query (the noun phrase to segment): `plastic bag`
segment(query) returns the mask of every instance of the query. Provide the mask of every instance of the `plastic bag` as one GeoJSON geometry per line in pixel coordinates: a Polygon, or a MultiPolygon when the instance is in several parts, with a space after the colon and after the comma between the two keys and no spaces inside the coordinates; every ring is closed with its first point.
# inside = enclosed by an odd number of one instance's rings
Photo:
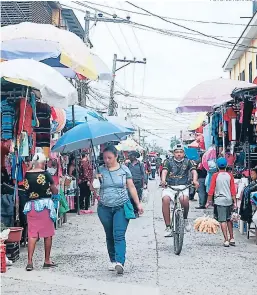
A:
{"type": "Polygon", "coordinates": [[[142,195],[142,202],[144,203],[148,203],[149,199],[149,191],[146,189],[144,189],[142,195]]]}
{"type": "Polygon", "coordinates": [[[94,179],[93,184],[93,188],[96,189],[100,189],[100,184],[101,186],[99,179],[94,179]]]}
{"type": "Polygon", "coordinates": [[[257,226],[257,211],[256,211],[253,216],[252,219],[253,223],[257,226]]]}

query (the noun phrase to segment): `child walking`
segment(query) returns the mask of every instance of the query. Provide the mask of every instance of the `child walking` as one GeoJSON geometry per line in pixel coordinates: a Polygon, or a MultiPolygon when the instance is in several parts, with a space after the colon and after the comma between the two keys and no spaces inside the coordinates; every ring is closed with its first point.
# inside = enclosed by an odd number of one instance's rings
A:
{"type": "Polygon", "coordinates": [[[227,247],[231,246],[235,246],[235,241],[233,233],[233,224],[231,220],[231,215],[234,208],[236,208],[236,191],[234,182],[234,178],[232,174],[226,171],[227,165],[227,160],[222,157],[217,160],[217,165],[219,169],[219,172],[215,173],[212,178],[210,188],[208,195],[208,201],[206,207],[207,209],[213,202],[213,195],[214,197],[214,215],[217,220],[220,224],[224,237],[224,246],[227,247]],[[228,231],[229,233],[229,239],[228,236],[228,231]]]}

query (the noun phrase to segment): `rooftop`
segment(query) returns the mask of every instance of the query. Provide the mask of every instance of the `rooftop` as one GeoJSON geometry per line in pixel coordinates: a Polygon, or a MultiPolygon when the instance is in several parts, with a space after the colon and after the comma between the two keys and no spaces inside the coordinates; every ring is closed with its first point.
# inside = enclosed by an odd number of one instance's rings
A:
{"type": "MultiPolygon", "coordinates": [[[[255,12],[253,16],[249,22],[246,26],[244,30],[232,49],[223,66],[224,71],[228,71],[232,70],[234,66],[247,49],[245,46],[251,46],[252,40],[256,39],[257,35],[257,29],[256,31],[257,21],[257,12],[255,12]]],[[[250,48],[247,50],[251,50],[250,48]]]]}

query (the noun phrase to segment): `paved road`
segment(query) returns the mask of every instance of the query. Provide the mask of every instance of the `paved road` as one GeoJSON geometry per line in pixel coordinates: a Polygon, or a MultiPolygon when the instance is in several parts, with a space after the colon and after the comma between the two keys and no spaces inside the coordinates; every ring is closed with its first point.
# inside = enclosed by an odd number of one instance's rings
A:
{"type": "MultiPolygon", "coordinates": [[[[35,271],[28,273],[23,270],[26,264],[26,250],[22,251],[20,260],[2,276],[2,288],[3,294],[25,294],[29,291],[39,295],[53,294],[57,295],[67,293],[89,295],[144,294],[155,295],[160,294],[164,295],[177,294],[213,294],[222,295],[231,294],[250,295],[257,294],[257,248],[253,240],[247,241],[244,236],[237,235],[237,247],[225,249],[222,245],[222,235],[209,235],[192,232],[185,235],[184,247],[180,256],[174,256],[172,249],[172,239],[163,237],[164,228],[161,211],[160,192],[155,181],[150,184],[150,200],[145,206],[145,215],[131,222],[127,235],[128,257],[125,276],[119,277],[106,271],[108,263],[103,230],[96,215],[70,216],[67,224],[57,231],[54,241],[53,254],[54,261],[60,265],[54,270],[42,270],[43,256],[43,241],[39,241],[35,255],[35,271]]],[[[190,219],[193,220],[202,213],[192,208],[198,204],[191,203],[190,219]]]]}

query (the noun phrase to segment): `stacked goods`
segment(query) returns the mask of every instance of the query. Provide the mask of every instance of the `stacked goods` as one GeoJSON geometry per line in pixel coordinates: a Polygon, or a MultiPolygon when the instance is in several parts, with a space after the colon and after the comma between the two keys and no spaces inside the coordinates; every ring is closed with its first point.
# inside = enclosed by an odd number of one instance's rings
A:
{"type": "Polygon", "coordinates": [[[19,258],[20,250],[20,246],[18,242],[13,242],[15,243],[6,243],[6,254],[7,258],[13,262],[16,262],[19,258]]]}
{"type": "Polygon", "coordinates": [[[5,244],[2,244],[1,242],[0,247],[0,254],[1,258],[0,256],[1,262],[0,262],[1,264],[1,273],[5,273],[6,271],[6,248],[5,244]]]}
{"type": "Polygon", "coordinates": [[[211,218],[208,216],[204,215],[203,217],[200,217],[195,220],[194,225],[194,229],[197,231],[212,234],[216,234],[220,225],[219,224],[215,219],[211,218]]]}

